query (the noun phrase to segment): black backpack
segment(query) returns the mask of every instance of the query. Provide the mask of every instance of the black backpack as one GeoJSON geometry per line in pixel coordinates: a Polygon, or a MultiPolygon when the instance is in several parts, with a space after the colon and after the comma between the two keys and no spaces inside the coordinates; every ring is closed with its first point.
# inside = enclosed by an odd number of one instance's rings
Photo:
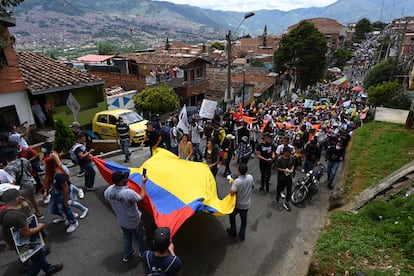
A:
{"type": "Polygon", "coordinates": [[[167,267],[163,268],[151,265],[150,258],[150,254],[149,256],[150,251],[146,251],[144,257],[147,263],[147,267],[149,268],[149,272],[145,275],[150,276],[165,276],[166,274],[166,273],[174,263],[177,258],[175,255],[172,260],[167,267]]]}

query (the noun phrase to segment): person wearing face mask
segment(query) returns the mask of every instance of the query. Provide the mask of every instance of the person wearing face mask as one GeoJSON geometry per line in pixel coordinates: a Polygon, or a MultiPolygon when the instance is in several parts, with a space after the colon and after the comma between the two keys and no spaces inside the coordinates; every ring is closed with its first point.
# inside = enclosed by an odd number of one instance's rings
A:
{"type": "Polygon", "coordinates": [[[332,184],[339,166],[340,161],[342,161],[345,153],[345,151],[343,147],[341,142],[336,139],[334,139],[330,144],[327,149],[326,154],[326,158],[328,162],[327,166],[328,178],[328,189],[333,189],[332,184]]]}

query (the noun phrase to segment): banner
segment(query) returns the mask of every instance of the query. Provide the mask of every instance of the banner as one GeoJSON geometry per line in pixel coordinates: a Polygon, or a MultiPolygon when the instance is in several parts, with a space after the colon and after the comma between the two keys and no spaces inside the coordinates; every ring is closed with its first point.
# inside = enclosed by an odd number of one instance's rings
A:
{"type": "Polygon", "coordinates": [[[179,115],[179,121],[177,125],[177,128],[181,129],[185,134],[188,134],[189,132],[189,127],[188,123],[187,112],[186,105],[184,105],[179,115]]]}
{"type": "Polygon", "coordinates": [[[200,117],[202,118],[213,119],[214,117],[217,106],[217,101],[215,101],[203,99],[199,113],[200,117]]]}

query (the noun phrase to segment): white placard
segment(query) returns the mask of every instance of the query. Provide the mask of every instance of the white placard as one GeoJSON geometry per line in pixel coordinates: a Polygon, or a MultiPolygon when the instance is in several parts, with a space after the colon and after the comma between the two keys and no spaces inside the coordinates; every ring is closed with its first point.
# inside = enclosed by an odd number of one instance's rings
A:
{"type": "Polygon", "coordinates": [[[73,95],[72,93],[69,93],[66,103],[73,113],[75,118],[75,121],[77,121],[77,116],[79,112],[81,107],[79,103],[73,95]]]}
{"type": "Polygon", "coordinates": [[[215,101],[203,99],[199,113],[200,117],[202,118],[213,119],[214,117],[217,106],[217,101],[215,101]]]}

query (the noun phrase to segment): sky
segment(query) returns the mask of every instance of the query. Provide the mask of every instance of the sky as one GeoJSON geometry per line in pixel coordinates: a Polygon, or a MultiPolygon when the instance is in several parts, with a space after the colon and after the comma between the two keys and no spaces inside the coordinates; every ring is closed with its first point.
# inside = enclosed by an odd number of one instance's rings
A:
{"type": "Polygon", "coordinates": [[[260,10],[262,9],[288,11],[294,9],[300,8],[317,7],[321,7],[329,5],[337,1],[338,0],[163,0],[177,4],[186,4],[203,8],[211,9],[215,10],[232,11],[244,12],[260,10]]]}

